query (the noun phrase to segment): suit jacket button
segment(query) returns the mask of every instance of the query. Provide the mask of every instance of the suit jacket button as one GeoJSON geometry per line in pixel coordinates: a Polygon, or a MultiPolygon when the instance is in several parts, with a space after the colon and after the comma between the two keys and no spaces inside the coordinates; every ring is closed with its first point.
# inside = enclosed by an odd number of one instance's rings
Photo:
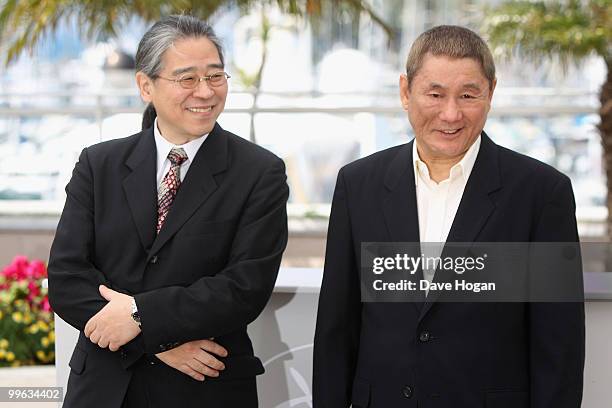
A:
{"type": "Polygon", "coordinates": [[[419,341],[424,342],[426,342],[430,340],[431,338],[431,336],[429,332],[427,331],[423,331],[425,332],[421,332],[419,336],[419,341]]]}
{"type": "Polygon", "coordinates": [[[150,259],[150,263],[152,264],[156,264],[158,260],[158,256],[156,255],[155,255],[150,259]]]}
{"type": "Polygon", "coordinates": [[[127,353],[123,350],[120,351],[120,356],[122,359],[126,359],[127,357],[127,353]]]}
{"type": "Polygon", "coordinates": [[[413,388],[410,386],[405,386],[402,390],[403,395],[407,398],[411,398],[413,395],[413,388]]]}

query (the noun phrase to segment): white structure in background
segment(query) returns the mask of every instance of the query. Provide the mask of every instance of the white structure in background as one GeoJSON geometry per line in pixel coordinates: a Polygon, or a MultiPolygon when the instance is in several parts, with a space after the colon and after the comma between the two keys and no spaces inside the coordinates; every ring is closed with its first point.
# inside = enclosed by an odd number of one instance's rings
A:
{"type": "Polygon", "coordinates": [[[100,141],[105,141],[129,136],[141,131],[142,114],[138,113],[120,113],[107,117],[102,121],[100,141]]]}
{"type": "Polygon", "coordinates": [[[389,67],[372,60],[364,53],[354,49],[340,48],[326,54],[320,63],[318,69],[319,73],[318,77],[317,90],[322,93],[328,93],[332,94],[337,93],[376,93],[381,91],[381,83],[388,82],[388,78],[384,82],[385,74],[389,72],[389,67]]]}
{"type": "MultiPolygon", "coordinates": [[[[267,55],[262,77],[261,91],[270,92],[286,92],[309,91],[313,88],[311,53],[311,33],[306,28],[307,23],[303,20],[280,12],[277,7],[268,6],[265,14],[271,25],[267,47],[267,55]]],[[[233,33],[234,37],[233,60],[235,67],[250,75],[254,75],[260,66],[263,46],[261,35],[261,26],[262,18],[260,10],[255,10],[249,14],[239,18],[234,27],[233,33]]],[[[233,78],[238,81],[237,75],[233,78]]]]}

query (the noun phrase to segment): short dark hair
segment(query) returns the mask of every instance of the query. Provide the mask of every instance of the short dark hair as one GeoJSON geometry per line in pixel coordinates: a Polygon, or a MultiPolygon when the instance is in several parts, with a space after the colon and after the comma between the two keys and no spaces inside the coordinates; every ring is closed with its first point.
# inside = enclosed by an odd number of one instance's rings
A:
{"type": "Polygon", "coordinates": [[[491,53],[487,45],[479,35],[472,31],[464,27],[449,25],[442,25],[430,29],[419,35],[412,45],[406,63],[406,72],[409,86],[421,67],[427,54],[438,56],[446,56],[452,58],[470,58],[477,61],[480,65],[484,75],[488,81],[491,90],[495,79],[495,64],[491,53]]]}

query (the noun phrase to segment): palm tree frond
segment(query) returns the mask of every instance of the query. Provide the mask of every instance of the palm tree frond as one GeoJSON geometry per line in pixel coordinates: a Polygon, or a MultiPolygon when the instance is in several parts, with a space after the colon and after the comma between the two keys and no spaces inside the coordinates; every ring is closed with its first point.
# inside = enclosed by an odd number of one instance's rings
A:
{"type": "Polygon", "coordinates": [[[483,28],[488,35],[488,41],[497,56],[508,56],[519,54],[537,60],[556,56],[565,67],[572,61],[578,62],[593,53],[606,57],[609,53],[609,39],[612,34],[612,1],[589,1],[586,7],[582,1],[570,0],[562,2],[538,1],[507,1],[498,6],[486,9],[483,28]]]}
{"type": "MultiPolygon", "coordinates": [[[[55,32],[61,20],[75,17],[81,33],[87,40],[117,35],[118,28],[135,16],[147,22],[154,22],[164,15],[179,13],[188,13],[203,19],[209,19],[222,9],[237,5],[242,11],[249,11],[261,5],[276,4],[284,13],[307,18],[312,21],[321,17],[324,9],[322,0],[211,0],[205,1],[195,0],[58,0],[5,0],[0,11],[0,40],[7,45],[6,65],[15,60],[24,49],[32,50],[42,38],[55,32]]],[[[389,38],[394,30],[363,0],[338,0],[355,12],[366,13],[376,25],[381,26],[389,38]]]]}

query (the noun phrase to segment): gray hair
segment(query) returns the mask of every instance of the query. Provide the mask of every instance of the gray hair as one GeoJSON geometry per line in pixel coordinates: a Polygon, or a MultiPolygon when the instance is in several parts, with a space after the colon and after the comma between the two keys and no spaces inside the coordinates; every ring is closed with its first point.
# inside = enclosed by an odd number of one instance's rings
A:
{"type": "Polygon", "coordinates": [[[444,56],[452,58],[469,58],[475,60],[479,63],[483,73],[489,83],[490,90],[492,89],[495,78],[495,64],[491,53],[487,45],[482,38],[472,31],[464,27],[449,25],[442,25],[430,29],[419,36],[412,45],[406,63],[406,72],[409,86],[421,67],[424,59],[428,53],[435,56],[444,56]]]}
{"type": "Polygon", "coordinates": [[[222,65],[224,65],[224,60],[221,42],[210,25],[203,21],[195,17],[188,15],[171,15],[161,19],[152,26],[144,35],[139,44],[135,59],[135,66],[136,70],[144,73],[151,78],[157,77],[162,68],[162,59],[163,55],[176,41],[187,38],[197,38],[204,37],[211,41],[217,49],[222,65]]]}
{"type": "MultiPolygon", "coordinates": [[[[225,65],[221,42],[210,25],[203,21],[195,17],[188,15],[171,15],[161,19],[152,26],[144,35],[139,44],[135,59],[135,68],[137,72],[142,72],[152,79],[156,79],[162,69],[162,58],[165,52],[176,42],[182,39],[189,38],[206,38],[213,43],[219,55],[221,65],[225,65]]],[[[154,107],[150,102],[143,114],[142,129],[146,129],[152,126],[157,115],[154,107]]]]}

